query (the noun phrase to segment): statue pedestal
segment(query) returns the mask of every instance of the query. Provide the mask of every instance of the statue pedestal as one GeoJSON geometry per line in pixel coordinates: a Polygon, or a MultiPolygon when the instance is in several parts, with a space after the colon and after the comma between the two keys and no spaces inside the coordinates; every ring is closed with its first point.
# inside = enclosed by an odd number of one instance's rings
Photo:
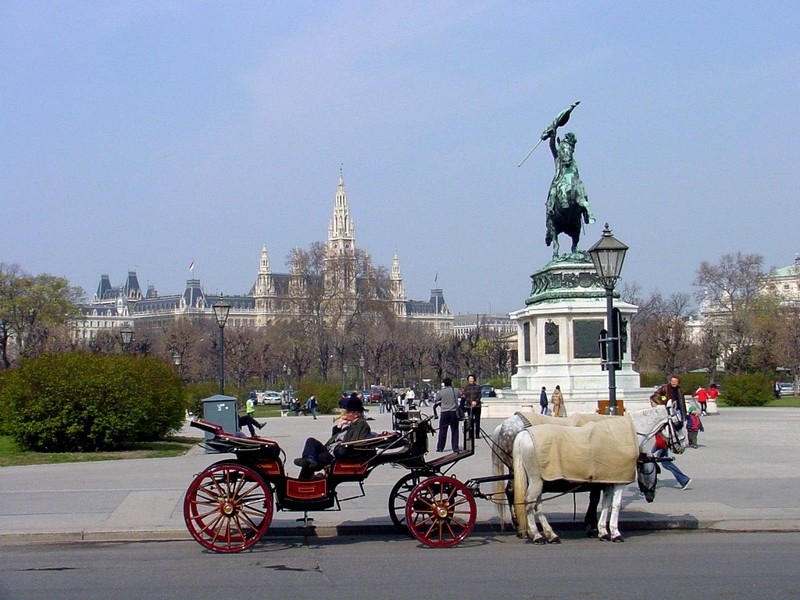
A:
{"type": "MultiPolygon", "coordinates": [[[[539,395],[544,385],[549,399],[556,385],[560,386],[565,402],[566,414],[598,412],[599,401],[608,401],[608,374],[601,366],[599,339],[600,331],[606,328],[606,308],[605,289],[598,283],[593,264],[584,260],[561,260],[552,262],[532,275],[533,287],[525,307],[509,315],[518,323],[518,371],[511,379],[511,393],[504,392],[502,401],[484,403],[484,415],[496,418],[509,416],[518,410],[539,412],[539,395]]],[[[638,310],[636,306],[615,299],[614,305],[622,315],[624,352],[621,367],[616,373],[616,398],[624,402],[625,411],[630,411],[648,407],[651,390],[640,388],[639,374],[633,370],[627,325],[638,310]]]]}

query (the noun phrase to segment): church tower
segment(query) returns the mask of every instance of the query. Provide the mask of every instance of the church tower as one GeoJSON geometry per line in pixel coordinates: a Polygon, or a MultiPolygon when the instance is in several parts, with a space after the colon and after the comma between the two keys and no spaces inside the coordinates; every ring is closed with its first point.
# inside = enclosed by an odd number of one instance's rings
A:
{"type": "Polygon", "coordinates": [[[258,325],[265,325],[267,321],[267,315],[274,312],[276,308],[275,286],[268,255],[266,245],[262,247],[258,273],[253,292],[258,325]]]}
{"type": "Polygon", "coordinates": [[[325,296],[330,297],[336,296],[348,298],[354,298],[356,294],[356,278],[355,231],[354,224],[350,216],[347,198],[343,181],[342,168],[340,171],[332,218],[329,227],[325,264],[325,296]]]}
{"type": "Polygon", "coordinates": [[[394,313],[397,317],[406,318],[406,296],[403,284],[397,253],[394,253],[390,279],[390,289],[392,305],[394,313]]]}

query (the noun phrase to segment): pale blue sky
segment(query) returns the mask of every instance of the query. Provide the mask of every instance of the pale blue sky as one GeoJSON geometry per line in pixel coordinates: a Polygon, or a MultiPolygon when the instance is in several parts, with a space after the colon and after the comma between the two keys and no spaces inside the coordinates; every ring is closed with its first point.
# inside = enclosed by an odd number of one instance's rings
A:
{"type": "Polygon", "coordinates": [[[578,135],[576,158],[598,222],[585,230],[584,250],[600,237],[604,220],[630,249],[622,279],[652,290],[690,292],[698,264],[737,251],[761,253],[767,267],[789,265],[800,248],[798,149],[800,82],[800,5],[796,2],[152,2],[5,2],[0,5],[0,261],[62,276],[93,294],[102,272],[119,286],[130,268],[162,294],[181,292],[192,260],[207,292],[246,293],[255,280],[262,243],[266,243],[274,271],[283,272],[289,249],[326,238],[341,163],[359,245],[386,267],[397,250],[409,297],[426,300],[436,275],[453,312],[507,311],[521,308],[530,290],[529,275],[549,261],[551,252],[544,244],[544,203],[554,164],[544,143],[520,169],[516,166],[556,114],[575,100],[582,100],[567,128],[578,135]]]}

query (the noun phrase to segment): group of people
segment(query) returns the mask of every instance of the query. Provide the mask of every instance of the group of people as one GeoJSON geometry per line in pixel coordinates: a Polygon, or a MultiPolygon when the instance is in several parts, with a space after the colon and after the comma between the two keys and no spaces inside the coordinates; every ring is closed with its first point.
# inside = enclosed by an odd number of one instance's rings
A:
{"type": "Polygon", "coordinates": [[[543,415],[550,415],[556,417],[567,417],[566,410],[563,394],[561,390],[560,385],[556,385],[554,390],[550,399],[552,402],[552,411],[550,410],[546,386],[542,386],[540,393],[540,413],[543,415]]]}

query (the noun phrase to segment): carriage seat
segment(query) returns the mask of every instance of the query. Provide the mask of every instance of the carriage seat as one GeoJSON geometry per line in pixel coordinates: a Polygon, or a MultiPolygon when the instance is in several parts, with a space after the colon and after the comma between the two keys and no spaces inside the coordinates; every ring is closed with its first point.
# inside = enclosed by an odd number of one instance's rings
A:
{"type": "Polygon", "coordinates": [[[255,456],[266,458],[277,458],[282,450],[276,441],[259,437],[245,437],[239,433],[233,434],[224,431],[220,425],[201,419],[195,419],[191,421],[191,426],[213,434],[213,438],[204,440],[205,445],[219,452],[226,453],[251,453],[255,456]]]}

